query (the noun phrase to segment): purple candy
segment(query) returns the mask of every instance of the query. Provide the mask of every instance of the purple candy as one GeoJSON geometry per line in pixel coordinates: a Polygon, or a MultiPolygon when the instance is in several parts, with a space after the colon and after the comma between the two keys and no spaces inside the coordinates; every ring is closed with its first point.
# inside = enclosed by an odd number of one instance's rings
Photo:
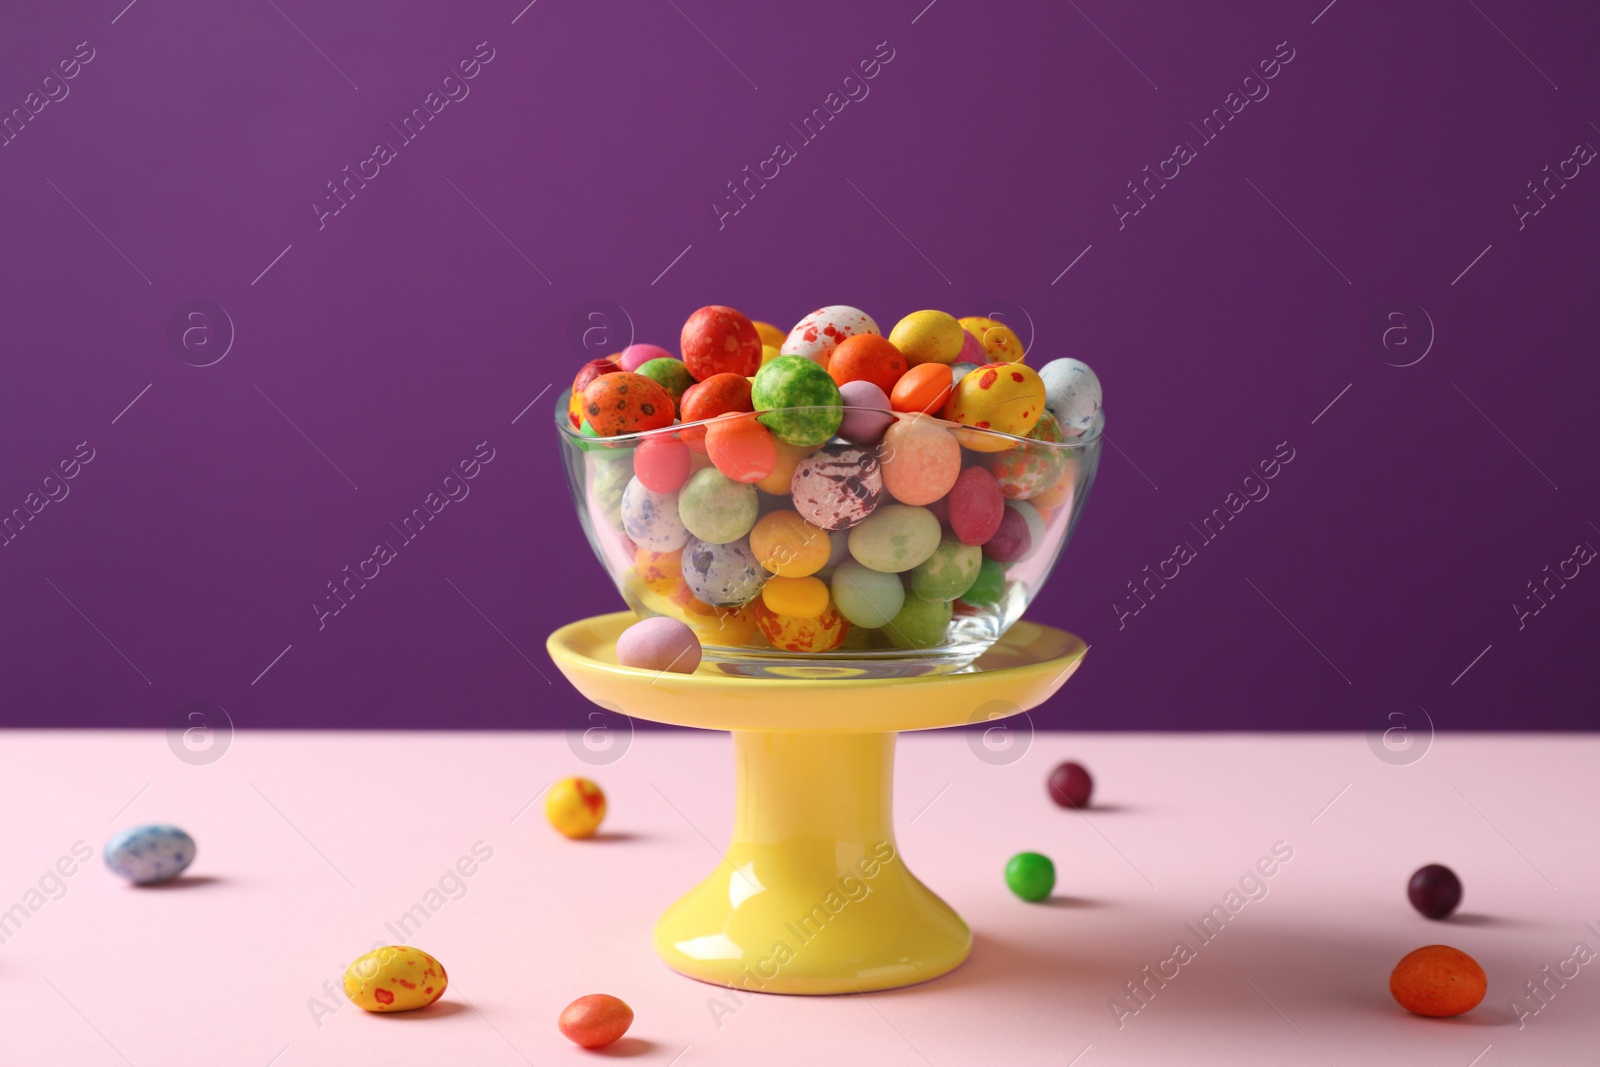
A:
{"type": "Polygon", "coordinates": [[[1006,507],[997,531],[983,546],[984,555],[999,562],[1006,563],[1015,562],[1027,556],[1032,547],[1032,535],[1025,517],[1016,508],[1006,507]]]}
{"type": "Polygon", "coordinates": [[[623,370],[632,372],[637,371],[638,367],[652,359],[661,358],[678,359],[675,354],[657,345],[641,343],[628,346],[619,354],[619,361],[623,370]]]}
{"type": "Polygon", "coordinates": [[[618,639],[616,648],[618,663],[623,666],[649,670],[693,674],[701,661],[702,651],[700,641],[691,628],[681,621],[662,616],[645,619],[625,629],[618,639]]]}
{"type": "Polygon", "coordinates": [[[839,436],[850,442],[861,445],[875,445],[894,420],[890,412],[890,401],[880,387],[870,381],[856,380],[845,383],[839,390],[845,410],[838,431],[839,436]]]}

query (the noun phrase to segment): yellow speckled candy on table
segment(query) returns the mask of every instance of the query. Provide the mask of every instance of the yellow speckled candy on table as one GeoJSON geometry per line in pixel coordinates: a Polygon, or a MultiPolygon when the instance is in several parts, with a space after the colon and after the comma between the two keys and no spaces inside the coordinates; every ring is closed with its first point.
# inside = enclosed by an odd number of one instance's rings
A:
{"type": "Polygon", "coordinates": [[[573,777],[561,780],[552,785],[546,797],[545,808],[547,819],[554,828],[571,840],[591,837],[601,824],[606,812],[605,796],[596,784],[586,779],[573,777]]]}
{"type": "Polygon", "coordinates": [[[850,624],[832,603],[817,617],[805,618],[776,614],[760,600],[754,606],[755,617],[761,631],[775,648],[788,651],[812,653],[830,651],[839,647],[850,629],[850,624]]]}
{"type": "Polygon", "coordinates": [[[1020,362],[1024,357],[1024,349],[1021,340],[1010,327],[999,321],[988,317],[974,316],[958,319],[960,325],[969,333],[976,337],[991,362],[1020,362]]]}
{"type": "MultiPolygon", "coordinates": [[[[948,421],[1025,438],[1033,429],[1045,408],[1045,393],[1043,384],[1036,372],[1021,363],[990,363],[970,371],[957,383],[944,408],[943,417],[948,421]]],[[[1017,442],[955,431],[961,444],[974,451],[997,452],[1015,447],[1017,442]]]]}
{"type": "Polygon", "coordinates": [[[344,989],[350,1001],[368,1012],[397,1012],[414,1010],[433,1004],[445,991],[448,979],[443,965],[426,952],[407,946],[385,946],[360,956],[347,968],[344,978],[344,989]]]}

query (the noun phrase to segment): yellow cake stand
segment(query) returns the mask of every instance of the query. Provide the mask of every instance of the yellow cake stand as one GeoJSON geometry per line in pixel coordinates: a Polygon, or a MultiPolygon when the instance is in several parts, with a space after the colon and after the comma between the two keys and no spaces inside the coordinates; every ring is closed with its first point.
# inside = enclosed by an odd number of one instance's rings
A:
{"type": "Polygon", "coordinates": [[[909,871],[895,842],[891,811],[893,760],[897,732],[963,725],[1015,714],[1037,706],[1058,690],[1081,662],[1086,646],[1071,633],[1022,620],[969,669],[959,673],[883,679],[806,680],[736,677],[704,664],[694,675],[659,673],[617,665],[616,639],[637,617],[626,611],[572,623],[551,634],[546,646],[559,669],[585,698],[636,718],[674,725],[732,731],[736,758],[736,818],[724,864],[667,910],[655,927],[654,947],[669,967],[696,980],[753,991],[792,994],[835,994],[900,987],[936,978],[959,966],[971,951],[972,933],[960,916],[909,871]]]}

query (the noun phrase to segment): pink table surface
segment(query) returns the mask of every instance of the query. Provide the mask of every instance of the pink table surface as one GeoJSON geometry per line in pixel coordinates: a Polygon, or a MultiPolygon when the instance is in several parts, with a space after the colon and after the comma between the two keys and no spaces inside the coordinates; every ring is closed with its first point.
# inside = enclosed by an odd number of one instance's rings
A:
{"type": "Polygon", "coordinates": [[[901,851],[911,868],[966,916],[976,932],[972,959],[947,978],[907,990],[826,998],[730,997],[664,969],[648,940],[657,913],[714,866],[731,826],[732,763],[726,734],[640,733],[617,763],[593,768],[575,758],[563,734],[239,733],[218,763],[194,767],[174,757],[162,733],[0,733],[0,800],[9,816],[0,868],[0,909],[22,901],[45,877],[37,908],[0,946],[0,1063],[94,1065],[575,1064],[590,1056],[558,1035],[555,1016],[576,995],[608,991],[634,1006],[634,1031],[609,1053],[643,1064],[1165,1064],[1594,1064],[1600,1057],[1600,962],[1580,967],[1534,1016],[1524,984],[1559,970],[1580,941],[1600,952],[1599,740],[1587,737],[1439,736],[1419,763],[1398,767],[1376,759],[1363,736],[1038,735],[1014,764],[980,761],[961,734],[903,737],[895,791],[901,851]],[[445,1000],[422,1013],[374,1017],[328,995],[349,963],[417,903],[422,926],[405,940],[440,957],[452,978],[445,1000]],[[1487,1000],[1454,1021],[1414,1018],[1389,999],[1386,976],[1402,954],[1427,943],[1451,943],[1476,957],[1490,976],[1487,1000]],[[192,873],[169,889],[130,889],[105,870],[97,854],[113,829],[154,820],[181,824],[200,842],[192,873]],[[601,840],[570,843],[551,831],[534,799],[551,779],[572,773],[598,779],[612,806],[601,840]],[[1411,870],[1434,860],[1454,867],[1467,887],[1461,915],[1440,924],[1414,914],[1403,894],[1411,870]],[[1208,945],[1188,929],[1279,841],[1294,853],[1208,945]],[[1046,906],[1016,901],[1000,877],[1007,857],[1027,848],[1055,857],[1058,895],[1046,906]],[[1098,777],[1097,807],[1084,815],[1054,808],[1043,792],[1047,770],[1063,757],[1081,759],[1098,777]],[[1185,941],[1195,955],[1133,1015],[1109,1006],[1185,941]],[[82,840],[97,856],[58,882],[45,875],[82,840]],[[476,846],[481,856],[470,878],[440,880],[476,846]]]}

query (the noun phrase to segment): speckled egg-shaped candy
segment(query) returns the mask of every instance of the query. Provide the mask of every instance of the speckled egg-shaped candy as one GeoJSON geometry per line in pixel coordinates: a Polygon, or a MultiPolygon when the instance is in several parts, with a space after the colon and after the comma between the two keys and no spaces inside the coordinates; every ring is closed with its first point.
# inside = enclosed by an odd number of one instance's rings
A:
{"type": "Polygon", "coordinates": [[[753,323],[738,311],[728,307],[714,305],[698,309],[687,320],[679,337],[684,363],[695,379],[701,382],[718,373],[732,373],[745,376],[753,375],[761,364],[761,339],[753,323]]]}
{"type": "Polygon", "coordinates": [[[815,617],[801,617],[776,614],[761,601],[754,605],[755,616],[760,630],[773,647],[787,651],[813,653],[831,651],[841,645],[851,625],[835,606],[830,605],[815,617]]]}
{"type": "Polygon", "coordinates": [[[850,531],[849,548],[851,556],[865,567],[885,573],[899,573],[910,570],[929,558],[940,544],[941,526],[938,519],[927,508],[887,503],[850,531]]]}
{"type": "Polygon", "coordinates": [[[824,369],[814,362],[798,356],[781,356],[759,368],[752,386],[752,402],[761,423],[767,426],[778,439],[793,445],[812,446],[823,444],[837,431],[844,414],[838,386],[824,369]]]}
{"type": "Polygon", "coordinates": [[[1076,359],[1062,358],[1051,361],[1040,368],[1039,375],[1046,392],[1046,404],[1056,416],[1066,437],[1075,438],[1088,431],[1094,424],[1102,403],[1102,389],[1097,377],[1088,365],[1076,359]]]}
{"type": "Polygon", "coordinates": [[[879,452],[885,489],[897,500],[904,504],[927,505],[942,498],[950,491],[961,471],[961,447],[951,432],[935,418],[918,414],[898,419],[884,434],[879,452]]]}
{"type": "Polygon", "coordinates": [[[768,572],[760,564],[744,539],[724,544],[707,543],[690,536],[682,557],[682,574],[687,587],[694,597],[713,607],[725,607],[745,604],[759,594],[768,572]]]}
{"type": "Polygon", "coordinates": [[[658,382],[637,373],[620,371],[601,375],[589,383],[584,390],[583,414],[599,436],[607,437],[661,428],[673,424],[676,406],[673,398],[658,382]]]}
{"type": "Polygon", "coordinates": [[[386,946],[362,955],[349,965],[344,977],[344,989],[350,1001],[366,1011],[382,1013],[408,1011],[423,1008],[437,1001],[447,987],[448,978],[442,964],[426,952],[407,946],[386,946]]]}
{"type": "Polygon", "coordinates": [[[781,354],[806,358],[827,369],[833,351],[839,343],[851,337],[864,334],[881,335],[880,329],[871,317],[857,308],[846,306],[829,306],[814,311],[803,318],[791,330],[781,346],[781,354]]]}
{"type": "MultiPolygon", "coordinates": [[[[1045,388],[1036,372],[1021,363],[992,363],[980,367],[964,376],[956,385],[944,407],[943,418],[949,421],[1020,437],[1028,436],[1045,409],[1045,388]]],[[[964,434],[957,430],[961,444],[975,451],[996,452],[1014,447],[1016,442],[979,434],[964,434]]]]}
{"type": "Polygon", "coordinates": [[[1029,441],[1041,444],[1024,444],[1010,450],[992,454],[990,468],[1004,497],[1015,499],[1028,499],[1043,493],[1058,482],[1066,468],[1071,455],[1067,449],[1058,447],[1065,440],[1058,419],[1047,409],[1027,436],[1029,441]]]}
{"type": "Polygon", "coordinates": [[[619,635],[616,646],[617,662],[623,666],[647,670],[688,674],[694,673],[702,659],[702,649],[698,636],[686,623],[672,618],[659,616],[642,620],[627,628],[619,635]]]}
{"type": "Polygon", "coordinates": [[[979,342],[979,346],[985,357],[979,363],[1002,362],[1020,362],[1024,355],[1023,345],[1016,333],[1008,326],[994,318],[974,316],[959,319],[961,326],[979,342]]]}
{"type": "Polygon", "coordinates": [[[874,512],[882,498],[884,488],[879,460],[868,451],[844,444],[828,445],[802,460],[796,465],[790,488],[794,509],[807,521],[826,530],[843,530],[857,525],[874,512]]]}
{"type": "Polygon", "coordinates": [[[678,513],[684,527],[699,541],[714,544],[724,544],[738,540],[750,532],[756,521],[759,508],[757,491],[753,486],[732,480],[715,468],[706,468],[693,473],[677,496],[678,513]]]}
{"type": "Polygon", "coordinates": [[[569,396],[568,405],[569,422],[574,430],[578,429],[582,423],[584,414],[583,406],[585,389],[593,380],[606,373],[630,369],[611,359],[597,359],[586,362],[575,375],[569,396]]]}
{"type": "Polygon", "coordinates": [[[936,601],[952,601],[964,595],[977,579],[983,558],[981,546],[965,544],[952,534],[946,534],[930,557],[914,568],[911,573],[911,592],[922,599],[936,601]]]}
{"type": "Polygon", "coordinates": [[[135,884],[146,885],[162,883],[177,877],[191,864],[196,854],[196,845],[191,836],[181,829],[169,825],[154,824],[133,827],[117,834],[107,842],[103,854],[105,863],[113,872],[135,884]]]}
{"type": "Polygon", "coordinates": [[[623,496],[621,508],[623,527],[628,536],[638,547],[657,552],[669,552],[683,547],[690,535],[679,513],[679,493],[655,493],[648,489],[634,477],[628,482],[623,496]]]}

